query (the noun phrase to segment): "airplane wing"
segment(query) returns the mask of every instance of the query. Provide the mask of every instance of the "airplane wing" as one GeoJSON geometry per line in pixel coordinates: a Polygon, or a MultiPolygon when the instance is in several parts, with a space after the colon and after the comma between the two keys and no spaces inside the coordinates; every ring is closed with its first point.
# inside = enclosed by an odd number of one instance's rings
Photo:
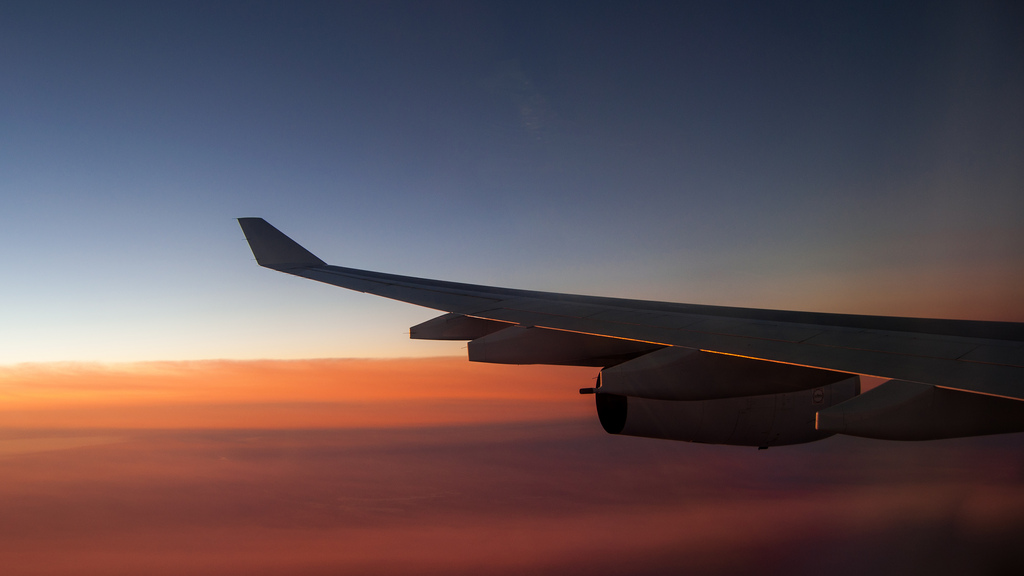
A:
{"type": "MultiPolygon", "coordinates": [[[[773,394],[774,419],[785,394],[842,395],[827,386],[852,375],[871,375],[894,380],[862,395],[858,386],[842,400],[815,406],[816,430],[874,437],[957,437],[978,428],[983,433],[1024,430],[1024,323],[906,318],[754,309],[572,295],[433,280],[328,265],[259,217],[238,219],[259,265],[278,271],[442,311],[447,314],[413,329],[412,338],[470,339],[470,360],[526,364],[538,363],[604,366],[597,405],[615,396],[630,399],[638,413],[655,414],[648,419],[673,420],[662,413],[698,403],[704,419],[710,407],[773,394]],[[893,435],[890,428],[904,429],[909,416],[928,422],[893,435]],[[1001,416],[997,423],[983,424],[993,411],[1001,416]],[[955,414],[959,405],[968,406],[966,417],[955,414]],[[671,376],[672,371],[703,376],[671,376]],[[953,418],[953,430],[944,421],[953,418]]],[[[675,432],[660,424],[658,437],[668,437],[675,432]]],[[[742,422],[733,424],[733,437],[742,422]]]]}

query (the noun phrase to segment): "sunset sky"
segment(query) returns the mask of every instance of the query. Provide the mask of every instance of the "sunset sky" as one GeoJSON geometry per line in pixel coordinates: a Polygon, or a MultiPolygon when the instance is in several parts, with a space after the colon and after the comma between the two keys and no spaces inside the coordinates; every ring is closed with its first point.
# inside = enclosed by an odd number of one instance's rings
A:
{"type": "Polygon", "coordinates": [[[461,354],[458,345],[405,341],[404,332],[432,312],[279,275],[257,267],[233,218],[261,215],[330,263],[396,273],[525,288],[710,304],[916,316],[1024,321],[1024,193],[1024,41],[1019,3],[688,3],[412,2],[278,3],[248,2],[5,2],[0,8],[0,248],[6,268],[0,323],[0,362],[427,356],[461,354]]]}
{"type": "Polygon", "coordinates": [[[439,313],[258,268],[234,218],[262,216],[329,263],[401,274],[530,289],[707,304],[888,315],[1024,321],[1024,5],[1016,2],[7,2],[0,3],[0,253],[4,267],[0,313],[0,566],[5,574],[659,574],[782,573],[791,574],[1020,573],[1024,512],[1024,439],[1021,434],[912,444],[844,438],[764,451],[609,436],[597,422],[592,399],[575,391],[592,384],[597,369],[469,364],[464,343],[409,341],[408,328],[439,313]]]}

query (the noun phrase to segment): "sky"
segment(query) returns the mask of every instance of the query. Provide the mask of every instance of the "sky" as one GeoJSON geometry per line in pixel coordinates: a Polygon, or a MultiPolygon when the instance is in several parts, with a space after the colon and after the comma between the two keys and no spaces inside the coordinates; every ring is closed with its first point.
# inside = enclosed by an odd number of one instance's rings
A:
{"type": "Polygon", "coordinates": [[[261,216],[331,264],[416,276],[529,289],[716,305],[1024,322],[1024,5],[1011,2],[11,2],[0,2],[0,348],[0,563],[5,574],[383,574],[1018,574],[1024,522],[1023,434],[912,443],[834,437],[804,445],[759,450],[607,435],[581,387],[593,386],[597,368],[491,365],[466,362],[465,343],[410,341],[407,329],[440,313],[320,284],[258,267],[234,219],[261,216]]]}
{"type": "Polygon", "coordinates": [[[0,363],[460,355],[458,344],[407,341],[405,331],[433,312],[292,278],[257,267],[233,218],[262,216],[330,263],[409,275],[541,290],[723,305],[891,315],[1024,321],[1024,166],[1024,39],[1019,33],[1024,14],[1017,3],[953,2],[759,3],[331,2],[5,2],[0,9],[0,252],[7,267],[0,317],[0,363]]]}

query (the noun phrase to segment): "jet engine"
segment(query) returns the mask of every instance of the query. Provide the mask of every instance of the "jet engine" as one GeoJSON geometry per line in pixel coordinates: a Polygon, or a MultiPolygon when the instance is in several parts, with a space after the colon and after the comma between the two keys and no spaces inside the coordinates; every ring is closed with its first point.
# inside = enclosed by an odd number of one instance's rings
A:
{"type": "Polygon", "coordinates": [[[470,361],[512,364],[546,364],[602,367],[597,386],[580,392],[596,392],[597,411],[602,425],[609,433],[707,443],[743,445],[764,447],[809,442],[833,435],[830,431],[816,429],[816,413],[860,394],[858,375],[689,349],[487,320],[456,314],[447,314],[412,327],[409,335],[415,339],[469,340],[468,353],[470,361]]]}
{"type": "Polygon", "coordinates": [[[802,391],[697,401],[665,400],[626,396],[598,391],[595,395],[598,415],[604,429],[612,434],[657,438],[703,443],[766,447],[805,443],[831,436],[831,432],[818,431],[815,426],[816,411],[832,406],[856,396],[859,392],[859,375],[849,375],[846,379],[821,387],[802,391]]]}
{"type": "Polygon", "coordinates": [[[857,396],[860,391],[859,376],[851,374],[757,360],[670,346],[601,371],[596,392],[597,411],[602,425],[608,433],[708,443],[765,447],[810,442],[832,435],[816,429],[816,412],[857,396]]]}

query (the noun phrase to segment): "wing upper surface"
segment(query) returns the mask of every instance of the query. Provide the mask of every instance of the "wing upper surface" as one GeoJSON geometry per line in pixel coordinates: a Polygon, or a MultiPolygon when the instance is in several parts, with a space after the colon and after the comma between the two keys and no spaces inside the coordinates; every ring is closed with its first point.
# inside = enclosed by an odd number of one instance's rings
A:
{"type": "MultiPolygon", "coordinates": [[[[396,275],[328,265],[299,265],[287,264],[266,267],[325,283],[451,313],[532,326],[706,350],[767,360],[924,383],[960,390],[1024,400],[1024,324],[1016,323],[925,319],[782,311],[658,302],[564,294],[484,286],[396,275]]],[[[263,234],[267,228],[292,242],[262,219],[239,219],[258,261],[271,242],[263,234]]]]}

